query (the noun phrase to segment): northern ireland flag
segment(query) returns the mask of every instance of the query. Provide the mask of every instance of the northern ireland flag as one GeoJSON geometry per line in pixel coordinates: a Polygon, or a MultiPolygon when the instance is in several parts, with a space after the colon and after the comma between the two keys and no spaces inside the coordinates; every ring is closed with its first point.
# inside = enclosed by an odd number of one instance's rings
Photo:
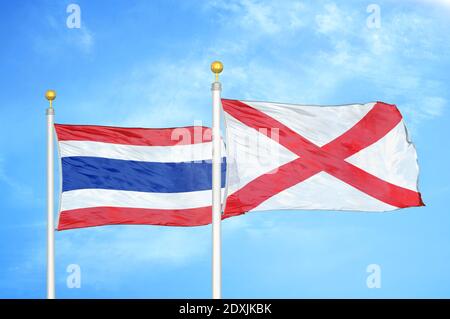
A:
{"type": "MultiPolygon", "coordinates": [[[[55,124],[61,162],[62,179],[58,230],[104,225],[123,224],[140,224],[190,226],[202,225],[211,223],[212,174],[212,146],[211,129],[204,127],[187,127],[158,129],[113,127],[86,125],[67,125],[55,124]]],[[[222,188],[225,184],[225,159],[222,165],[222,188]]]]}
{"type": "Polygon", "coordinates": [[[261,102],[254,102],[222,99],[222,103],[225,114],[227,149],[227,195],[224,218],[252,211],[288,209],[301,210],[387,211],[414,206],[423,206],[417,183],[419,171],[415,147],[410,141],[401,115],[396,106],[380,102],[337,106],[311,106],[261,102]]]}

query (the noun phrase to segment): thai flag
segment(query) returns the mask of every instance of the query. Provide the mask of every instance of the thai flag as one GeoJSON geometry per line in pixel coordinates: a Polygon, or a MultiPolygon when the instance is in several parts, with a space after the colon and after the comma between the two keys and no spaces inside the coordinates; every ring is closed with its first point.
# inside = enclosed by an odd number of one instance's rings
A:
{"type": "MultiPolygon", "coordinates": [[[[211,129],[204,127],[190,127],[162,129],[128,128],[97,126],[65,125],[55,124],[61,161],[62,184],[58,230],[104,225],[121,224],[141,224],[187,226],[203,225],[211,222],[212,178],[212,146],[211,129]]],[[[222,187],[224,187],[226,164],[223,158],[222,167],[222,187]]]]}

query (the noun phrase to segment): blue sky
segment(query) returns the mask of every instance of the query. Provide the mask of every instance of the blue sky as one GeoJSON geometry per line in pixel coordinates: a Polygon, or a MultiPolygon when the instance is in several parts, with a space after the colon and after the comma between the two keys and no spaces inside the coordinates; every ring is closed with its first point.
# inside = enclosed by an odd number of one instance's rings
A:
{"type": "MultiPolygon", "coordinates": [[[[81,29],[69,29],[66,25],[68,1],[1,1],[0,6],[0,85],[2,93],[0,136],[0,298],[45,298],[46,245],[45,164],[45,89],[53,88],[59,93],[55,103],[57,123],[160,127],[192,125],[194,121],[211,122],[210,83],[213,79],[208,64],[217,58],[224,62],[223,96],[230,98],[275,101],[304,104],[340,104],[380,100],[396,104],[401,110],[417,148],[421,168],[420,187],[427,207],[380,214],[337,212],[266,212],[249,214],[223,222],[223,296],[228,298],[405,297],[450,298],[450,216],[446,200],[450,197],[448,159],[450,155],[448,139],[450,60],[450,1],[274,1],[239,0],[223,1],[76,1],[81,9],[81,29]],[[368,289],[366,266],[377,263],[381,268],[381,289],[368,289]],[[375,3],[381,10],[381,28],[369,28],[367,6],[375,3]]],[[[211,230],[209,226],[189,228],[146,226],[111,226],[56,233],[56,296],[64,298],[209,298],[211,294],[211,230]],[[66,285],[68,264],[78,264],[81,268],[81,289],[69,289],[66,285]]]]}

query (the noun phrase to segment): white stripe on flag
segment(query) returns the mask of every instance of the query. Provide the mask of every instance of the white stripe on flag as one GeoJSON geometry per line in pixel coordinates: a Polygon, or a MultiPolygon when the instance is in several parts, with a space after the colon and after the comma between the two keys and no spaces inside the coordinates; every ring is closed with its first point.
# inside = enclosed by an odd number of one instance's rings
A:
{"type": "Polygon", "coordinates": [[[61,211],[92,207],[117,207],[138,208],[161,209],[184,209],[211,206],[212,194],[211,190],[179,193],[154,193],[126,191],[99,189],[83,189],[63,192],[61,196],[61,211]]]}
{"type": "MultiPolygon", "coordinates": [[[[199,143],[186,145],[164,146],[145,146],[127,145],[87,141],[60,141],[59,144],[61,157],[85,156],[109,158],[123,160],[143,161],[152,162],[185,162],[207,160],[211,160],[212,154],[212,142],[199,143]]],[[[224,144],[222,144],[222,154],[225,154],[224,144]]]]}

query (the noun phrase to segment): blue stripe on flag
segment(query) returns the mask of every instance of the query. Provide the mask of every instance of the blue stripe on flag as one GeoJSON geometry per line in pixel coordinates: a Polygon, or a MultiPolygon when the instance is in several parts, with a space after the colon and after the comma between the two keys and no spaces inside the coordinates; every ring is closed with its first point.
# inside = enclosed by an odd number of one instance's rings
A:
{"type": "MultiPolygon", "coordinates": [[[[134,191],[164,193],[189,192],[195,191],[208,190],[212,188],[212,161],[183,162],[177,163],[143,162],[113,159],[96,157],[62,157],[63,192],[78,189],[108,189],[134,191]]],[[[224,157],[222,165],[222,188],[225,185],[226,165],[224,157]]]]}

